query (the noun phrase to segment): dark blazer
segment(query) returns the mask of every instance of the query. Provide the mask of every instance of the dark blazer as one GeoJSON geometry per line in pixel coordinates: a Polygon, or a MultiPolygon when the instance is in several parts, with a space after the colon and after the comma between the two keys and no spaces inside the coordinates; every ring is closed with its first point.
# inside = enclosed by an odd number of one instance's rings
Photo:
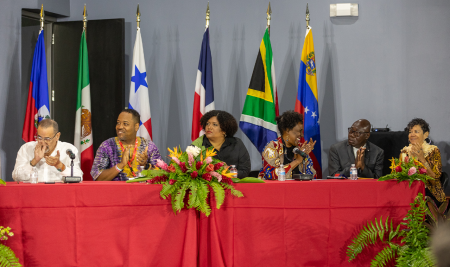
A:
{"type": "MultiPolygon", "coordinates": [[[[329,175],[333,176],[337,173],[350,177],[350,165],[355,163],[355,158],[352,146],[348,144],[348,140],[344,140],[331,146],[329,152],[328,159],[328,163],[329,175]]],[[[384,153],[383,149],[368,141],[367,140],[364,156],[365,167],[363,171],[358,170],[358,177],[374,178],[378,178],[382,176],[384,153]]]]}

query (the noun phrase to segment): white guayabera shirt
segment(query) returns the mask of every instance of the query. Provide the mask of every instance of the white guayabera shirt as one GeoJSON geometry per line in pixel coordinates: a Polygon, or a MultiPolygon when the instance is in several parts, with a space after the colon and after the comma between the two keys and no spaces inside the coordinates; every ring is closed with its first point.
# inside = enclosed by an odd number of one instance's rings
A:
{"type": "MultiPolygon", "coordinates": [[[[38,182],[46,182],[61,181],[62,177],[71,175],[71,160],[66,153],[66,149],[71,149],[76,156],[74,162],[73,175],[82,177],[83,174],[80,168],[79,154],[76,147],[69,143],[58,141],[56,147],[50,156],[54,157],[57,155],[57,151],[59,150],[60,156],[60,160],[66,167],[64,171],[60,172],[53,166],[49,166],[46,162],[44,157],[35,165],[38,171],[38,182]]],[[[16,181],[22,181],[29,180],[30,174],[32,167],[29,162],[34,158],[34,152],[37,142],[33,141],[24,144],[19,150],[17,156],[12,178],[16,181]]]]}

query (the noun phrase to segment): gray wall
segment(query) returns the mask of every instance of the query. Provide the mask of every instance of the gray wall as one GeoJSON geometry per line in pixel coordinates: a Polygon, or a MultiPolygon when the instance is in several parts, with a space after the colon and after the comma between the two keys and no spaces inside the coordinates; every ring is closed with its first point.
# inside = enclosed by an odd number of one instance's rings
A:
{"type": "MultiPolygon", "coordinates": [[[[322,163],[327,173],[327,155],[330,145],[347,137],[346,129],[358,118],[368,118],[376,128],[388,125],[393,130],[402,130],[410,119],[421,116],[431,124],[431,137],[441,149],[444,168],[449,173],[450,142],[449,109],[445,107],[449,99],[450,69],[450,2],[446,0],[369,1],[360,1],[359,18],[329,18],[329,4],[336,1],[315,1],[309,3],[316,55],[322,141],[322,163]]],[[[83,5],[87,4],[89,19],[126,18],[126,79],[130,81],[132,52],[135,36],[136,7],[139,2],[142,15],[141,29],[146,60],[155,143],[166,156],[166,148],[179,145],[183,148],[190,143],[190,131],[195,80],[202,36],[204,30],[206,1],[154,1],[70,0],[70,17],[61,20],[81,20],[83,5]]],[[[267,2],[254,0],[244,1],[210,1],[211,15],[210,28],[214,78],[216,108],[228,111],[239,119],[261,39],[265,30],[267,2]]],[[[6,174],[9,178],[17,150],[23,142],[20,138],[23,120],[19,115],[25,107],[20,105],[18,91],[20,87],[19,41],[20,37],[20,8],[24,5],[36,5],[34,1],[6,1],[6,6],[2,3],[5,16],[0,16],[0,34],[9,37],[0,39],[0,82],[3,95],[0,113],[4,127],[0,130],[1,154],[3,163],[8,165],[6,174]]],[[[297,90],[299,65],[305,30],[305,1],[271,1],[273,11],[272,18],[271,37],[279,92],[280,112],[293,109],[297,90]]],[[[261,168],[260,155],[240,129],[236,135],[243,140],[250,152],[252,160],[252,169],[261,168]]]]}

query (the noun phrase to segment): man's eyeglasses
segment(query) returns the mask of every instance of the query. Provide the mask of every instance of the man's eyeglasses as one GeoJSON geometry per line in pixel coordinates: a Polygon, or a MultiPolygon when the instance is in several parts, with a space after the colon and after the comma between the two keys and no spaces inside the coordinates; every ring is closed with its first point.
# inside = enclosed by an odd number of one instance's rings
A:
{"type": "Polygon", "coordinates": [[[351,135],[353,135],[358,138],[359,137],[363,134],[367,133],[371,133],[369,132],[364,132],[354,131],[350,126],[348,129],[348,133],[351,135]]]}
{"type": "Polygon", "coordinates": [[[56,136],[58,132],[51,138],[48,137],[44,138],[38,135],[35,135],[34,137],[36,141],[40,141],[49,142],[53,140],[56,136]]]}

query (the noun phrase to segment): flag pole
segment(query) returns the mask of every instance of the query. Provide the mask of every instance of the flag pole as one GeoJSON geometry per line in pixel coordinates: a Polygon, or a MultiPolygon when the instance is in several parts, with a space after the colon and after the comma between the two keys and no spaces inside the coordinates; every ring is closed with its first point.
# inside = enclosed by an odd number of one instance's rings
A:
{"type": "Polygon", "coordinates": [[[83,30],[86,31],[87,27],[87,17],[86,4],[84,5],[83,18],[83,30]]]}
{"type": "Polygon", "coordinates": [[[206,26],[204,27],[208,28],[209,26],[210,16],[209,1],[208,2],[206,12],[206,26]]]}
{"type": "Polygon", "coordinates": [[[306,11],[306,20],[305,18],[306,22],[306,27],[307,29],[311,26],[309,26],[310,16],[308,5],[308,2],[307,4],[306,11]]]}
{"type": "Polygon", "coordinates": [[[272,12],[270,2],[269,0],[269,3],[266,14],[267,14],[267,29],[268,27],[269,37],[270,35],[270,28],[271,16],[272,12]]]}
{"type": "Polygon", "coordinates": [[[40,20],[40,30],[43,30],[44,28],[44,15],[45,17],[44,13],[43,4],[41,5],[40,20]]]}
{"type": "Polygon", "coordinates": [[[141,22],[140,16],[141,16],[139,8],[139,3],[137,6],[136,18],[137,17],[136,21],[137,23],[137,29],[140,29],[140,20],[141,22]]]}

